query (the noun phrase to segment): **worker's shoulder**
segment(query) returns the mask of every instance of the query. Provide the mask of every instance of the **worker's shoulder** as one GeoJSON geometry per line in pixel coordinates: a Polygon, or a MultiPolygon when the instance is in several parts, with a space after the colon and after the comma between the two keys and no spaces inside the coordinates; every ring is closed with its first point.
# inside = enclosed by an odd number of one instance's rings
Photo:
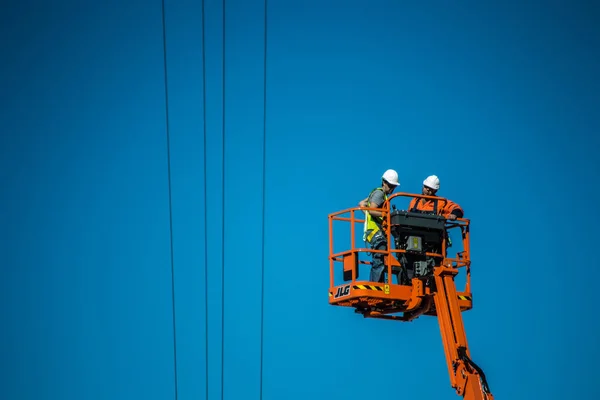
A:
{"type": "Polygon", "coordinates": [[[457,206],[459,206],[459,203],[456,201],[452,199],[446,198],[445,197],[446,202],[450,205],[457,206]]]}
{"type": "Polygon", "coordinates": [[[384,197],[384,193],[383,188],[379,187],[377,187],[372,190],[370,194],[370,198],[380,197],[382,198],[384,197]]]}

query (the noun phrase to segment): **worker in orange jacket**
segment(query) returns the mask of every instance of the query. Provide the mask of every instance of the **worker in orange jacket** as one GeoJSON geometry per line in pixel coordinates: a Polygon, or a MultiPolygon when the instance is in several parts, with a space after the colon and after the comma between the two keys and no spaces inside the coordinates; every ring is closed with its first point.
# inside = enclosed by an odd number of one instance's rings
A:
{"type": "MultiPolygon", "coordinates": [[[[441,215],[448,219],[453,220],[464,217],[464,211],[458,204],[446,199],[447,200],[439,200],[437,206],[437,215],[441,215]]],[[[413,198],[410,203],[408,209],[410,211],[428,212],[432,213],[434,212],[435,202],[431,199],[423,199],[413,198]]],[[[440,187],[440,179],[435,175],[430,175],[423,182],[422,195],[435,196],[440,187]]]]}

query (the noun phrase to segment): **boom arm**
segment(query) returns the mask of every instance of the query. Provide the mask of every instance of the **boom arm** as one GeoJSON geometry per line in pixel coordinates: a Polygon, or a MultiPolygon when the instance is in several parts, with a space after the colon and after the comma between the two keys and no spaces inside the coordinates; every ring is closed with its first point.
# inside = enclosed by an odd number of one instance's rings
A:
{"type": "Polygon", "coordinates": [[[434,298],[438,318],[447,361],[451,384],[458,394],[466,400],[494,400],[489,388],[484,373],[470,358],[465,331],[460,309],[458,303],[454,277],[459,272],[454,268],[442,265],[435,269],[436,292],[434,298]]]}

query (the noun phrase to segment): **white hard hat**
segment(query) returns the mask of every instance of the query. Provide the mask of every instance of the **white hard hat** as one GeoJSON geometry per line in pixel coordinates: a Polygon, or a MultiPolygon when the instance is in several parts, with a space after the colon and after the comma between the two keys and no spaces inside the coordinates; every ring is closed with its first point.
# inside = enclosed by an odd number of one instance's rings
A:
{"type": "Polygon", "coordinates": [[[423,185],[435,190],[438,190],[440,187],[440,182],[439,178],[435,175],[430,175],[432,176],[428,176],[423,182],[423,185]]]}
{"type": "Polygon", "coordinates": [[[392,169],[387,169],[389,170],[386,170],[382,177],[382,178],[390,184],[396,186],[400,186],[399,180],[398,179],[398,175],[396,171],[392,169]]]}

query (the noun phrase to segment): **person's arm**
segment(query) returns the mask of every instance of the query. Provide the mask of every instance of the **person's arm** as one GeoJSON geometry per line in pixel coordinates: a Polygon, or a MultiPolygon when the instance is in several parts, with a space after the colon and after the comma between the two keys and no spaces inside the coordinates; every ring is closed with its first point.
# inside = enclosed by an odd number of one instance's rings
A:
{"type": "Polygon", "coordinates": [[[458,218],[462,218],[464,216],[464,212],[462,208],[456,203],[453,202],[449,200],[448,199],[444,207],[443,214],[445,218],[452,220],[454,220],[458,218]]]}
{"type": "MultiPolygon", "coordinates": [[[[368,199],[369,204],[368,207],[375,208],[381,208],[385,200],[384,197],[383,191],[379,190],[375,190],[371,195],[369,201],[368,199]]],[[[368,211],[372,216],[377,217],[381,217],[383,216],[382,212],[373,210],[368,211]]]]}
{"type": "MultiPolygon", "coordinates": [[[[416,204],[418,200],[417,198],[412,198],[410,202],[407,211],[411,212],[413,208],[416,204]]],[[[416,211],[418,210],[413,210],[416,211]]]]}

